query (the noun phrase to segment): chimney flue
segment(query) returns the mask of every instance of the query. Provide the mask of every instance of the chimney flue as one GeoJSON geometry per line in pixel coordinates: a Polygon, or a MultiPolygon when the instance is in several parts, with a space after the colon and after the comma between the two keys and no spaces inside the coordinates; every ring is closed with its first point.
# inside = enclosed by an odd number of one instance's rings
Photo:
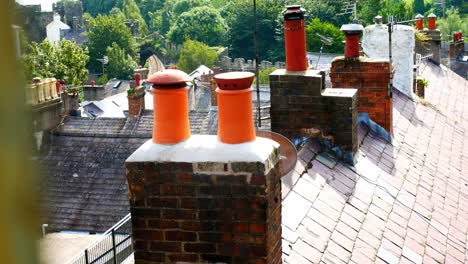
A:
{"type": "Polygon", "coordinates": [[[152,89],[153,95],[154,114],[153,135],[152,139],[154,143],[161,144],[176,144],[189,138],[191,134],[188,115],[188,89],[186,82],[190,82],[191,77],[182,71],[173,69],[169,69],[164,71],[155,73],[146,81],[154,85],[152,89]]]}
{"type": "Polygon", "coordinates": [[[423,30],[424,26],[424,21],[423,23],[424,18],[421,14],[417,14],[415,18],[416,22],[415,26],[417,30],[423,30]]]}
{"type": "Polygon", "coordinates": [[[218,86],[216,90],[217,94],[218,108],[218,138],[221,142],[229,144],[237,144],[255,140],[256,136],[253,122],[252,99],[252,90],[251,85],[254,78],[254,74],[249,72],[231,72],[215,75],[214,78],[218,86]]]}
{"type": "Polygon", "coordinates": [[[346,24],[341,27],[341,29],[345,35],[346,40],[345,47],[345,58],[354,58],[359,57],[360,53],[359,35],[363,30],[363,26],[359,24],[346,24]]]}
{"type": "Polygon", "coordinates": [[[431,30],[436,30],[436,15],[433,13],[431,13],[428,17],[428,29],[431,30]]]}
{"type": "Polygon", "coordinates": [[[289,6],[284,10],[282,12],[284,19],[284,33],[285,41],[286,63],[286,71],[306,71],[308,67],[306,49],[305,26],[305,21],[304,17],[305,13],[305,9],[298,5],[292,5],[294,6],[289,6]]]}
{"type": "Polygon", "coordinates": [[[374,18],[376,26],[377,25],[382,25],[382,16],[379,15],[374,18]]]}

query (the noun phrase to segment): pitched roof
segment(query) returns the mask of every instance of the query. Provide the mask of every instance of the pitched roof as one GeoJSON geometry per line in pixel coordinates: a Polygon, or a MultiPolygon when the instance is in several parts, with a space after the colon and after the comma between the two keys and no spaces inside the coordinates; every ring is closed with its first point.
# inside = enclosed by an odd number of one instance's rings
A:
{"type": "Polygon", "coordinates": [[[299,162],[294,173],[283,178],[283,258],[285,263],[407,263],[465,263],[468,259],[467,246],[468,212],[468,115],[468,82],[444,67],[425,62],[422,66],[422,75],[429,80],[429,86],[426,90],[426,101],[415,102],[399,92],[394,92],[394,139],[392,145],[360,125],[359,132],[362,139],[360,150],[361,156],[354,167],[335,162],[328,157],[317,153],[314,143],[310,142],[299,151],[299,162]],[[309,163],[313,168],[306,169],[309,163]]]}
{"type": "MultiPolygon", "coordinates": [[[[113,118],[68,117],[64,122],[63,127],[52,135],[48,144],[44,145],[42,149],[43,153],[38,159],[39,164],[43,169],[45,177],[42,186],[41,205],[44,212],[43,223],[48,223],[48,230],[75,230],[95,232],[101,232],[105,231],[128,213],[129,207],[127,195],[128,191],[124,164],[126,159],[139,147],[151,137],[153,124],[153,114],[152,110],[146,110],[139,119],[113,118]]],[[[217,111],[190,111],[189,116],[192,134],[217,134],[217,111]]],[[[270,129],[263,122],[263,129],[270,129]]],[[[266,114],[267,109],[263,109],[262,113],[266,114]]]]}
{"type": "MultiPolygon", "coordinates": [[[[43,155],[38,158],[39,164],[44,171],[45,178],[42,185],[42,195],[43,223],[48,223],[48,230],[76,230],[96,232],[102,232],[106,230],[127,214],[129,210],[127,195],[128,191],[126,180],[124,162],[138,147],[151,138],[153,118],[152,111],[145,111],[140,119],[114,118],[99,118],[95,119],[84,117],[68,117],[63,127],[52,136],[49,143],[43,147],[43,155]]],[[[208,129],[208,112],[200,112],[192,111],[189,116],[191,123],[192,133],[205,133],[208,129]]]]}

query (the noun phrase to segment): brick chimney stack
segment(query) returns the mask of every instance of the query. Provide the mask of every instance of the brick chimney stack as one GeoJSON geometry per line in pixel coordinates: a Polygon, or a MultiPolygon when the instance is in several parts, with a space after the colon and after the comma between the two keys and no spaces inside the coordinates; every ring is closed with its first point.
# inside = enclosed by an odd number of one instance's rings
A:
{"type": "Polygon", "coordinates": [[[152,140],[148,141],[131,155],[126,162],[130,209],[132,220],[132,236],[135,264],[166,263],[266,263],[277,264],[281,263],[281,174],[277,165],[279,161],[278,144],[270,139],[255,137],[251,140],[242,136],[251,134],[242,119],[249,114],[239,112],[248,111],[245,100],[249,98],[251,77],[235,73],[217,76],[218,85],[225,89],[218,89],[221,129],[232,129],[236,122],[239,130],[233,131],[242,144],[225,144],[218,139],[226,140],[221,134],[230,137],[230,131],[220,132],[219,137],[208,135],[194,135],[186,137],[176,137],[174,141],[165,141],[161,145],[162,133],[171,132],[178,135],[182,123],[188,122],[187,92],[184,86],[187,75],[177,70],[168,70],[150,77],[149,82],[154,83],[155,103],[155,133],[152,140]],[[160,122],[172,122],[164,128],[160,122]]]}
{"type": "Polygon", "coordinates": [[[330,77],[333,88],[353,88],[357,89],[357,111],[368,113],[369,117],[389,132],[392,133],[393,129],[393,122],[392,124],[393,112],[391,90],[390,84],[393,77],[393,68],[388,59],[371,59],[364,57],[359,57],[359,34],[363,29],[361,25],[353,24],[350,24],[341,26],[341,30],[345,32],[346,38],[345,56],[334,58],[330,71],[330,77]]]}
{"type": "Polygon", "coordinates": [[[415,17],[416,20],[415,25],[416,30],[423,30],[424,28],[424,18],[421,14],[417,14],[415,17]]]}
{"type": "Polygon", "coordinates": [[[420,43],[416,43],[415,51],[425,56],[432,53],[432,59],[436,64],[440,64],[441,33],[436,27],[436,15],[432,13],[428,17],[428,28],[423,30],[422,26],[423,16],[420,15],[416,16],[417,21],[416,22],[416,29],[420,30],[424,34],[429,38],[428,44],[422,44],[422,48],[420,43]],[[420,25],[418,25],[418,21],[420,21],[420,25]]]}
{"type": "Polygon", "coordinates": [[[345,35],[345,41],[346,39],[345,48],[345,57],[348,59],[358,58],[360,54],[360,50],[359,37],[360,34],[363,30],[363,26],[359,24],[346,24],[341,27],[341,29],[345,35]]]}
{"type": "Polygon", "coordinates": [[[308,67],[306,48],[305,25],[305,9],[298,5],[292,5],[294,6],[289,6],[284,10],[282,12],[284,19],[284,34],[285,40],[286,62],[286,71],[306,71],[308,67]]]}

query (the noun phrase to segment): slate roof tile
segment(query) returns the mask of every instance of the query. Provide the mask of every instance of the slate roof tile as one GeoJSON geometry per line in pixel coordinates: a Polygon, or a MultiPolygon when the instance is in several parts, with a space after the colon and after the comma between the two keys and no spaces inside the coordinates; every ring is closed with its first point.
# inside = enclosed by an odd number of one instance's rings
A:
{"type": "MultiPolygon", "coordinates": [[[[291,204],[287,202],[289,195],[298,193],[305,197],[318,194],[316,199],[312,201],[307,215],[295,230],[289,230],[288,237],[294,231],[300,238],[308,236],[310,230],[302,227],[315,225],[317,230],[325,229],[332,235],[319,247],[325,251],[320,260],[312,263],[348,262],[353,263],[466,263],[468,259],[467,247],[468,227],[468,138],[468,82],[444,67],[424,61],[421,74],[429,81],[425,101],[413,101],[397,91],[394,92],[394,128],[393,143],[388,143],[359,124],[358,130],[361,156],[354,168],[338,162],[335,166],[326,166],[315,155],[310,157],[299,151],[299,156],[305,160],[301,164],[311,163],[313,168],[307,169],[303,166],[297,166],[296,171],[305,168],[300,179],[289,178],[287,184],[289,189],[283,203],[283,212],[289,212],[291,204]],[[314,183],[314,188],[307,188],[309,182],[314,183]]],[[[284,255],[284,259],[291,264],[290,256],[304,254],[304,247],[288,241],[289,255],[284,255]]],[[[323,240],[316,238],[313,244],[323,240]]]]}

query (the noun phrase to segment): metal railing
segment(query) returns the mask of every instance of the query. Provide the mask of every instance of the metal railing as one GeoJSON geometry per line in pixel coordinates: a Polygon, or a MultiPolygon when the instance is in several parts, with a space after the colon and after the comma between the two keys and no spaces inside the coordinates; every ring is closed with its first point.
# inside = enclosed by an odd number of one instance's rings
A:
{"type": "Polygon", "coordinates": [[[125,217],[104,233],[100,239],[90,246],[88,247],[81,253],[66,263],[67,264],[116,264],[121,263],[127,259],[133,252],[133,249],[131,241],[131,217],[129,212],[125,217]]]}

